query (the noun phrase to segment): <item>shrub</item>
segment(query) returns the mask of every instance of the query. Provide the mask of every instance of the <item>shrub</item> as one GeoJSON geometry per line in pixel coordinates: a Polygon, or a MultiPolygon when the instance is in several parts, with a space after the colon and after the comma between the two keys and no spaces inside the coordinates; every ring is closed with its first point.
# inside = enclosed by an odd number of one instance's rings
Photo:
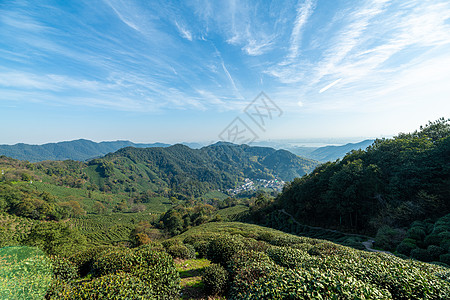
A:
{"type": "Polygon", "coordinates": [[[171,255],[174,258],[188,259],[192,259],[195,258],[195,250],[190,244],[189,246],[181,244],[176,244],[169,246],[167,249],[167,253],[171,255]]]}
{"type": "Polygon", "coordinates": [[[429,251],[420,248],[416,248],[411,251],[411,257],[418,260],[426,262],[428,262],[432,261],[432,258],[428,252],[429,251]]]}
{"type": "Polygon", "coordinates": [[[250,250],[245,250],[236,253],[230,260],[227,267],[232,277],[234,277],[240,269],[252,264],[267,265],[275,268],[275,265],[268,255],[264,253],[250,250]]]}
{"type": "Polygon", "coordinates": [[[383,249],[392,251],[401,241],[404,237],[404,233],[401,230],[392,228],[386,225],[381,227],[380,228],[377,233],[375,239],[376,246],[383,249]]]}
{"type": "Polygon", "coordinates": [[[78,269],[77,267],[73,262],[66,258],[62,257],[54,256],[50,256],[50,259],[55,279],[69,282],[77,278],[78,276],[78,269]]]}
{"type": "Polygon", "coordinates": [[[443,239],[443,237],[439,235],[431,234],[426,237],[424,241],[426,246],[433,245],[438,245],[438,247],[443,239]]]}
{"type": "Polygon", "coordinates": [[[450,253],[446,253],[448,254],[444,254],[440,255],[440,262],[444,263],[448,265],[450,265],[450,253]]]}
{"type": "Polygon", "coordinates": [[[429,255],[430,256],[432,261],[440,260],[439,259],[440,255],[444,254],[445,252],[446,251],[442,248],[438,246],[433,245],[429,245],[431,246],[428,246],[427,251],[429,255]]]}
{"type": "Polygon", "coordinates": [[[342,251],[343,247],[339,245],[329,242],[324,242],[316,245],[310,249],[308,250],[308,254],[316,256],[324,256],[335,255],[342,251]]]}
{"type": "Polygon", "coordinates": [[[406,239],[398,245],[396,249],[397,252],[403,255],[410,256],[412,250],[417,248],[417,246],[415,244],[408,241],[406,241],[410,239],[406,239]]]}
{"type": "Polygon", "coordinates": [[[450,238],[446,238],[442,240],[440,244],[441,247],[448,252],[450,252],[450,238]]]}
{"type": "Polygon", "coordinates": [[[175,266],[174,262],[171,256],[164,252],[153,250],[145,246],[136,247],[134,253],[136,263],[134,268],[132,270],[132,274],[138,277],[151,287],[158,299],[174,299],[178,297],[180,289],[180,278],[175,266]]]}
{"type": "Polygon", "coordinates": [[[214,263],[218,263],[222,265],[222,266],[226,266],[228,262],[235,253],[244,249],[244,246],[242,240],[234,236],[225,235],[214,238],[208,245],[207,259],[208,258],[214,263]]]}
{"type": "Polygon", "coordinates": [[[132,252],[126,248],[121,249],[108,249],[101,252],[96,256],[92,264],[92,269],[94,276],[99,277],[108,274],[113,274],[120,271],[125,272],[130,272],[132,268],[135,264],[135,258],[132,252]]]}
{"type": "Polygon", "coordinates": [[[305,252],[300,250],[287,247],[272,247],[266,251],[267,255],[277,264],[283,267],[291,268],[295,268],[301,266],[305,260],[310,259],[310,255],[305,252]]]}
{"type": "Polygon", "coordinates": [[[422,242],[424,239],[426,235],[425,229],[421,227],[413,227],[409,229],[407,233],[407,237],[415,240],[418,242],[422,242]]]}
{"type": "Polygon", "coordinates": [[[198,253],[198,257],[200,258],[204,258],[207,256],[209,245],[209,241],[198,241],[193,245],[195,249],[198,253]]]}
{"type": "Polygon", "coordinates": [[[209,293],[213,295],[217,295],[225,293],[228,282],[228,273],[225,268],[218,264],[213,264],[205,268],[202,278],[203,283],[205,288],[209,293]]]}
{"type": "Polygon", "coordinates": [[[101,246],[97,247],[93,247],[86,250],[80,251],[76,253],[69,257],[69,258],[76,266],[78,270],[78,275],[79,277],[83,277],[87,275],[91,270],[92,264],[96,256],[103,251],[107,250],[108,249],[112,249],[112,247],[108,246],[101,246]]]}
{"type": "Polygon", "coordinates": [[[120,272],[116,274],[110,274],[100,277],[88,282],[85,282],[73,288],[69,295],[60,295],[61,299],[118,299],[157,299],[152,289],[148,284],[137,277],[127,273],[120,272]]]}

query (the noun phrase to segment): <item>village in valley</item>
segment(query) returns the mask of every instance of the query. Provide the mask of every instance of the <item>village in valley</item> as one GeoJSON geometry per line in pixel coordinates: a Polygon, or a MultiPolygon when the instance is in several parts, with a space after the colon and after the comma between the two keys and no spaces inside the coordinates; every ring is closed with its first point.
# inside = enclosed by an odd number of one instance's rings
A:
{"type": "Polygon", "coordinates": [[[247,178],[244,179],[244,184],[233,189],[228,189],[225,191],[227,194],[234,195],[244,192],[254,191],[261,190],[271,190],[279,192],[281,192],[285,183],[285,181],[278,179],[267,180],[265,179],[256,179],[254,180],[247,178]]]}

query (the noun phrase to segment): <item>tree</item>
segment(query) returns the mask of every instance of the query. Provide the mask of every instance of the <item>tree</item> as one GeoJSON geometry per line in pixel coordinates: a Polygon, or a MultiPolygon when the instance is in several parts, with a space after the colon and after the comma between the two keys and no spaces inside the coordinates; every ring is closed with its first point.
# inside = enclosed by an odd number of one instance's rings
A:
{"type": "Polygon", "coordinates": [[[93,209],[95,213],[99,214],[103,214],[106,213],[107,209],[104,204],[98,201],[95,201],[94,206],[93,204],[93,209]]]}

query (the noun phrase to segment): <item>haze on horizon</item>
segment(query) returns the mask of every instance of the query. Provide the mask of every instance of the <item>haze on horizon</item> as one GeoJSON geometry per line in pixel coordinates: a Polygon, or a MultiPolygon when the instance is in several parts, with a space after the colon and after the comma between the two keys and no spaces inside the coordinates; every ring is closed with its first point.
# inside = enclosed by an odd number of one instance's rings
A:
{"type": "Polygon", "coordinates": [[[428,1],[373,0],[361,1],[250,1],[244,3],[232,0],[213,2],[198,0],[180,1],[98,0],[64,1],[13,1],[0,1],[0,144],[28,143],[37,144],[84,138],[96,141],[117,140],[170,143],[219,140],[219,136],[236,117],[241,118],[260,140],[345,138],[350,139],[383,137],[411,131],[450,112],[450,3],[444,0],[428,1]],[[254,123],[244,111],[262,90],[280,110],[261,127],[254,123]]]}

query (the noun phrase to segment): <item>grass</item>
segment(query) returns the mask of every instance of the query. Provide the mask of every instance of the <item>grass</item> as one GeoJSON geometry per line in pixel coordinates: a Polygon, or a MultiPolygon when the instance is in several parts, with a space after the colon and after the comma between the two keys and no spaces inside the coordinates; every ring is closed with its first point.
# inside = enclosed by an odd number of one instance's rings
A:
{"type": "Polygon", "coordinates": [[[176,259],[175,262],[176,268],[180,275],[181,281],[181,291],[182,299],[193,299],[197,300],[204,299],[224,299],[226,298],[215,296],[209,296],[205,294],[204,287],[201,277],[205,268],[210,265],[210,261],[206,259],[192,259],[188,260],[176,259]]]}

